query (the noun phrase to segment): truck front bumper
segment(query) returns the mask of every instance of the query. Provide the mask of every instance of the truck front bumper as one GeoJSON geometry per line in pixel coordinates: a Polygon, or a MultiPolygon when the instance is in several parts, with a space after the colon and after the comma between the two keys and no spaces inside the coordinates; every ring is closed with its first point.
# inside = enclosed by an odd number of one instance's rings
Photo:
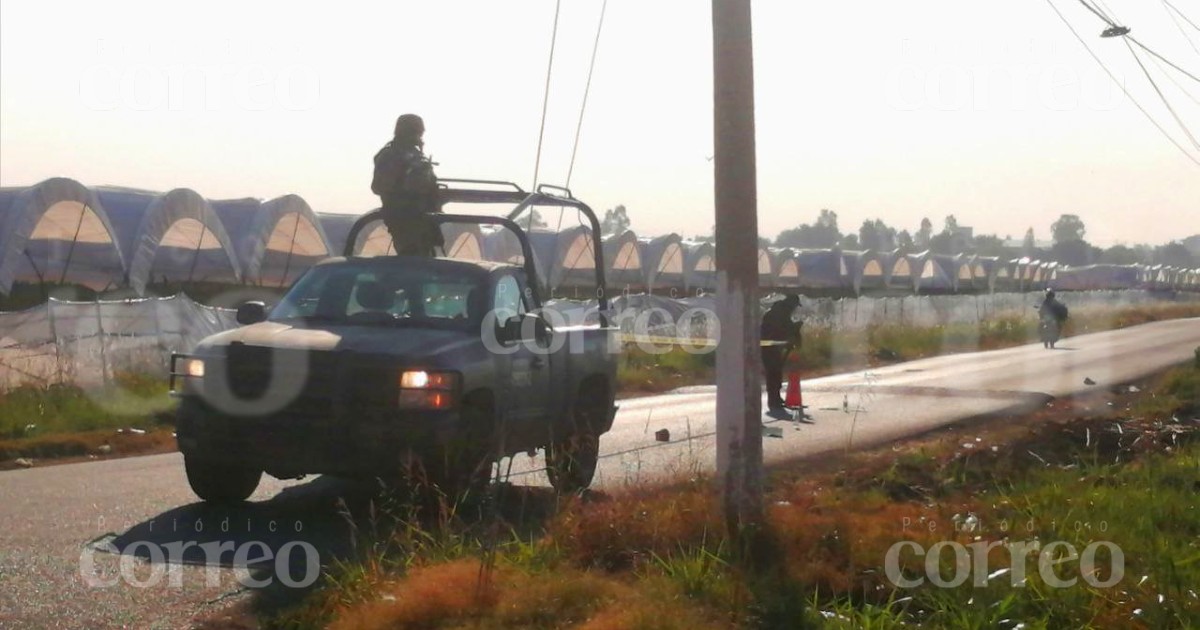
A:
{"type": "Polygon", "coordinates": [[[306,474],[334,474],[350,476],[391,474],[412,463],[439,456],[446,448],[466,446],[455,442],[470,434],[459,411],[411,411],[371,409],[323,414],[282,413],[266,416],[239,416],[222,413],[197,397],[183,396],[177,416],[177,439],[179,448],[185,455],[224,464],[260,469],[280,478],[294,477],[306,474]]]}

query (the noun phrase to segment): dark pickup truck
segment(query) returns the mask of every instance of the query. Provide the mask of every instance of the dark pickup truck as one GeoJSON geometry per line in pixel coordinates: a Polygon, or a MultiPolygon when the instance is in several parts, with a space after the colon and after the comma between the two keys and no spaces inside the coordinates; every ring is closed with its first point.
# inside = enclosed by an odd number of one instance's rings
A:
{"type": "MultiPolygon", "coordinates": [[[[587,488],[595,473],[601,436],[613,425],[616,360],[612,343],[616,329],[606,324],[602,248],[593,246],[600,308],[592,322],[556,327],[544,315],[530,242],[515,220],[539,206],[578,210],[590,224],[593,243],[600,243],[599,224],[592,210],[565,191],[542,189],[529,193],[510,183],[497,189],[443,187],[443,202],[516,206],[507,216],[435,214],[440,223],[477,223],[514,232],[525,258],[521,263],[395,256],[330,258],[303,273],[273,309],[252,301],[238,309],[240,327],[205,338],[190,354],[172,356],[172,390],[180,399],[176,432],[191,487],[201,499],[219,503],[245,500],[256,488],[264,472],[283,479],[318,473],[351,476],[420,475],[424,479],[457,492],[489,480],[494,462],[503,457],[544,448],[549,480],[559,492],[587,488]]],[[[361,217],[347,238],[346,253],[351,253],[356,239],[379,220],[377,212],[361,217]]]]}

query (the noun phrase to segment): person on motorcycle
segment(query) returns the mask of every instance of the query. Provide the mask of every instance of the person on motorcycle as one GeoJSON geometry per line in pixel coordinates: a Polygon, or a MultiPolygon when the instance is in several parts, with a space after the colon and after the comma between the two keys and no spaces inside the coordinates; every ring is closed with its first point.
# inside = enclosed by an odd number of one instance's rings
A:
{"type": "Polygon", "coordinates": [[[1039,313],[1039,336],[1045,348],[1053,349],[1060,336],[1062,328],[1068,317],[1068,308],[1061,302],[1056,299],[1053,289],[1046,289],[1044,299],[1038,307],[1039,313]]]}

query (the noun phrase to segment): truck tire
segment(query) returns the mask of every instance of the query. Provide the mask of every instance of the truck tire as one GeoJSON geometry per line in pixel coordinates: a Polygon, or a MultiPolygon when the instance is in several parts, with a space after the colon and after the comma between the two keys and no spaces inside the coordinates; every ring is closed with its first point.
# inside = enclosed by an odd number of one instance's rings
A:
{"type": "Polygon", "coordinates": [[[599,436],[595,427],[601,426],[611,405],[606,388],[600,383],[593,382],[582,385],[570,412],[565,431],[562,435],[556,435],[546,450],[546,471],[551,485],[560,493],[572,493],[582,491],[590,485],[594,477],[599,457],[599,436]]]}
{"type": "Polygon", "coordinates": [[[195,494],[205,501],[213,503],[235,503],[243,501],[255,491],[261,479],[263,471],[218,464],[193,456],[185,456],[185,469],[189,483],[195,494]]]}

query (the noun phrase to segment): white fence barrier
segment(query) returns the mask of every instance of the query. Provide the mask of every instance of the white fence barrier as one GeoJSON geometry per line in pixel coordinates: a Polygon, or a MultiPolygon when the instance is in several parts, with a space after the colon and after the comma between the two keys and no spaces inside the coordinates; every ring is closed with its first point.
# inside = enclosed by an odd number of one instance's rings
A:
{"type": "Polygon", "coordinates": [[[81,385],[94,385],[108,382],[122,371],[166,373],[171,352],[188,350],[206,336],[235,326],[234,311],[203,306],[181,295],[176,297],[102,302],[68,302],[51,299],[46,304],[20,312],[0,313],[0,388],[7,389],[23,384],[77,383],[81,385]]]}
{"type": "MultiPolygon", "coordinates": [[[[186,352],[206,336],[236,326],[234,310],[203,306],[182,296],[107,302],[68,302],[51,299],[47,304],[20,312],[0,313],[0,391],[24,384],[76,383],[82,385],[104,384],[123,371],[166,374],[171,352],[186,352]]],[[[956,323],[977,323],[1001,317],[1034,317],[1039,293],[1006,293],[983,295],[912,296],[879,298],[803,298],[800,310],[807,327],[828,327],[840,330],[864,330],[870,326],[886,323],[926,327],[956,323]]],[[[626,295],[612,300],[610,315],[626,334],[639,337],[719,339],[713,295],[678,299],[647,295],[626,295]]],[[[1061,298],[1075,314],[1092,309],[1113,309],[1168,301],[1160,294],[1134,290],[1064,293],[1061,298]]],[[[565,321],[576,323],[596,317],[596,303],[558,300],[547,306],[565,321]]],[[[1200,302],[1200,294],[1178,294],[1176,301],[1200,302]]]]}

